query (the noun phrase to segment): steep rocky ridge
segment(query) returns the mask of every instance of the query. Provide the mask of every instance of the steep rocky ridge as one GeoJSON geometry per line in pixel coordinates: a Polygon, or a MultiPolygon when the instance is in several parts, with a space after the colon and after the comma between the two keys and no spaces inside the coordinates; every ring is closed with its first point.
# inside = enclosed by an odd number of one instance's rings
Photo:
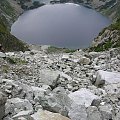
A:
{"type": "Polygon", "coordinates": [[[92,47],[91,45],[90,50],[95,51],[102,51],[110,49],[108,48],[113,48],[120,47],[120,19],[119,19],[114,23],[110,25],[110,26],[106,28],[99,34],[97,38],[96,37],[92,43],[92,47]]]}
{"type": "Polygon", "coordinates": [[[113,19],[113,20],[119,18],[120,14],[120,1],[119,0],[62,0],[66,2],[67,1],[67,2],[71,2],[71,1],[75,3],[85,5],[85,6],[96,10],[109,17],[113,19]]]}

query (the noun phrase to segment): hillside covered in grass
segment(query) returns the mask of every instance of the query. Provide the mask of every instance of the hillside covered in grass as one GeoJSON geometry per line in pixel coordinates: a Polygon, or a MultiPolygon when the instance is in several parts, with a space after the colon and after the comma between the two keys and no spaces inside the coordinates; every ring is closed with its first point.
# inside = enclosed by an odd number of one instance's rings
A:
{"type": "Polygon", "coordinates": [[[6,50],[4,51],[23,51],[27,50],[27,48],[26,44],[19,40],[17,38],[10,34],[9,29],[8,31],[7,27],[3,21],[4,20],[0,18],[0,44],[2,44],[4,49],[6,50]]]}
{"type": "Polygon", "coordinates": [[[14,20],[15,20],[16,16],[16,12],[15,10],[10,4],[7,0],[0,0],[0,44],[2,44],[2,45],[6,52],[7,51],[23,51],[27,50],[27,48],[26,44],[19,40],[17,38],[10,34],[10,28],[9,30],[10,26],[10,23],[11,25],[14,20]]]}
{"type": "Polygon", "coordinates": [[[110,26],[106,28],[99,34],[97,38],[96,37],[92,44],[92,47],[90,47],[90,51],[94,51],[93,50],[98,52],[101,51],[107,50],[111,48],[115,48],[120,47],[120,19],[119,19],[114,23],[110,25],[110,26]]]}

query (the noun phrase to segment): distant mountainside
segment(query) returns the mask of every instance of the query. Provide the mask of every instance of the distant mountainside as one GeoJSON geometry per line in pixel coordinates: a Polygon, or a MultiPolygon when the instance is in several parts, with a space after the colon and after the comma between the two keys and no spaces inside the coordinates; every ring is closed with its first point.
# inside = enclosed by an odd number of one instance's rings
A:
{"type": "Polygon", "coordinates": [[[61,3],[72,2],[79,4],[82,4],[86,6],[86,7],[90,7],[100,12],[105,15],[109,16],[110,18],[115,19],[119,17],[120,17],[120,0],[6,0],[10,2],[16,1],[23,9],[26,9],[38,7],[42,5],[50,3],[50,1],[60,1],[61,3]],[[35,5],[34,3],[35,1],[35,5]],[[39,2],[36,2],[37,1],[39,2]]]}
{"type": "MultiPolygon", "coordinates": [[[[115,22],[109,27],[103,30],[99,35],[93,42],[91,48],[90,46],[90,50],[100,51],[109,49],[111,47],[120,47],[120,19],[119,21],[120,15],[120,1],[116,0],[61,0],[61,2],[73,2],[83,4],[87,6],[90,6],[95,9],[112,18],[115,22]],[[118,19],[117,21],[115,20],[118,19]]],[[[0,44],[2,44],[7,51],[17,51],[21,50],[23,51],[27,49],[26,44],[19,40],[17,38],[10,34],[10,28],[13,23],[17,18],[23,11],[23,10],[21,7],[21,5],[29,6],[33,4],[31,0],[0,0],[0,44]]]]}
{"type": "Polygon", "coordinates": [[[110,25],[110,26],[106,28],[100,33],[99,34],[97,38],[96,37],[92,43],[91,47],[89,49],[90,51],[94,51],[99,52],[99,51],[110,50],[108,49],[113,48],[120,47],[120,19],[119,19],[114,23],[110,25]]]}
{"type": "Polygon", "coordinates": [[[120,1],[118,0],[72,0],[77,3],[81,3],[89,7],[93,7],[91,8],[95,9],[103,14],[108,16],[113,19],[119,18],[117,17],[120,16],[120,1]]]}

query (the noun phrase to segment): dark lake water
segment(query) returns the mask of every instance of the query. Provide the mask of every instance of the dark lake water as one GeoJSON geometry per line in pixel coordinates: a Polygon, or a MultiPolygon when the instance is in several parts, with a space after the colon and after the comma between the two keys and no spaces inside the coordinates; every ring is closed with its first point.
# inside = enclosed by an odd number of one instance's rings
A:
{"type": "Polygon", "coordinates": [[[32,10],[30,10],[21,15],[16,22],[12,25],[11,32],[14,35],[18,38],[28,43],[34,44],[47,45],[53,45],[59,47],[77,48],[81,48],[88,47],[91,43],[91,42],[98,34],[103,28],[109,25],[111,21],[107,18],[94,10],[75,4],[57,4],[53,5],[46,5],[42,7],[32,10]]]}

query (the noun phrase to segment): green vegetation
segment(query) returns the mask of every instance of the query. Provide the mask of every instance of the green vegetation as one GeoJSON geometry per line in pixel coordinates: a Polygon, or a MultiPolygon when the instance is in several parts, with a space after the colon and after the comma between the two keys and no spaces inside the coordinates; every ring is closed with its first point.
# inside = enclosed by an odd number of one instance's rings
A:
{"type": "Polygon", "coordinates": [[[15,18],[15,12],[11,5],[10,4],[7,0],[0,0],[0,10],[1,8],[2,12],[5,12],[3,13],[9,16],[13,19],[15,18]]]}
{"type": "Polygon", "coordinates": [[[8,33],[8,32],[7,28],[3,22],[2,16],[0,19],[0,32],[3,33],[8,33]]]}
{"type": "Polygon", "coordinates": [[[4,51],[23,51],[28,50],[28,48],[26,44],[19,40],[15,37],[12,35],[11,35],[6,26],[7,26],[6,23],[6,21],[2,19],[6,19],[5,18],[1,16],[0,21],[0,44],[2,44],[4,49],[6,50],[4,51]]]}
{"type": "Polygon", "coordinates": [[[120,33],[120,17],[116,22],[116,23],[110,25],[109,29],[116,30],[118,30],[120,33]]]}
{"type": "Polygon", "coordinates": [[[12,64],[26,64],[28,62],[19,58],[9,57],[8,57],[6,58],[9,63],[12,64]]]}
{"type": "Polygon", "coordinates": [[[76,51],[75,49],[62,48],[54,47],[55,46],[50,46],[49,48],[48,46],[47,53],[72,53],[76,51]]]}
{"type": "Polygon", "coordinates": [[[8,73],[9,69],[9,66],[7,65],[2,65],[1,67],[1,71],[4,73],[8,73]]]}
{"type": "Polygon", "coordinates": [[[109,40],[109,41],[103,44],[104,45],[99,45],[96,47],[94,47],[94,51],[98,52],[102,51],[109,50],[109,48],[111,48],[113,43],[109,40]]]}
{"type": "Polygon", "coordinates": [[[98,52],[102,51],[107,50],[110,48],[115,48],[120,47],[120,17],[116,22],[112,24],[107,28],[106,28],[100,33],[99,34],[100,37],[105,31],[107,29],[112,30],[110,31],[116,30],[119,32],[117,33],[119,37],[117,40],[118,41],[116,41],[109,39],[108,41],[101,44],[98,44],[98,45],[94,47],[90,47],[90,51],[94,51],[98,52]]]}
{"type": "Polygon", "coordinates": [[[28,49],[28,46],[27,48],[26,44],[19,40],[17,38],[10,34],[9,30],[10,24],[9,22],[12,21],[14,21],[15,17],[15,12],[11,5],[10,4],[7,0],[0,0],[0,44],[2,44],[2,45],[6,52],[7,51],[24,51],[28,49]],[[8,17],[9,19],[9,20],[7,19],[8,17]]]}

